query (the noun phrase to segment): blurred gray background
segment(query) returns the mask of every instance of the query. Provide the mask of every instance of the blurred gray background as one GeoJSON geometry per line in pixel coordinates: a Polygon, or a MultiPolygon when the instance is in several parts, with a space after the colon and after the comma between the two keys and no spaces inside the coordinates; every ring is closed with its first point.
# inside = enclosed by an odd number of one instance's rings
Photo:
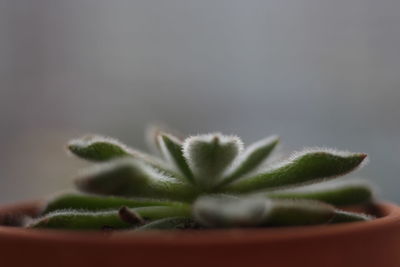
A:
{"type": "Polygon", "coordinates": [[[269,134],[281,134],[284,152],[308,146],[326,146],[369,153],[371,164],[354,175],[364,177],[380,186],[382,198],[400,202],[399,185],[400,123],[400,0],[265,0],[227,1],[165,0],[115,1],[101,0],[35,0],[1,0],[0,5],[0,203],[33,198],[71,187],[71,178],[77,169],[87,164],[66,155],[63,146],[67,140],[85,133],[99,133],[114,136],[133,146],[144,149],[143,130],[148,122],[163,121],[189,134],[219,130],[240,135],[247,144],[269,134]]]}

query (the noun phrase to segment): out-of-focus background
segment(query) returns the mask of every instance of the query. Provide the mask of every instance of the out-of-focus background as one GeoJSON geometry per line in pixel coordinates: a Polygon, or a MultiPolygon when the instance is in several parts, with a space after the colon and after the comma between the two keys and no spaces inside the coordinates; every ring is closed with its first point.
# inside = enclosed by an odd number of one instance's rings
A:
{"type": "Polygon", "coordinates": [[[369,153],[371,164],[354,175],[367,178],[379,186],[381,198],[400,202],[400,141],[400,0],[265,0],[223,0],[141,0],[137,1],[79,0],[58,1],[50,0],[22,1],[2,0],[0,5],[0,203],[33,198],[71,187],[71,178],[77,169],[87,164],[66,155],[63,146],[67,140],[85,133],[99,133],[114,136],[134,146],[144,149],[143,130],[148,122],[163,121],[189,134],[219,130],[240,135],[248,143],[270,134],[281,134],[284,152],[308,146],[325,146],[369,153]]]}

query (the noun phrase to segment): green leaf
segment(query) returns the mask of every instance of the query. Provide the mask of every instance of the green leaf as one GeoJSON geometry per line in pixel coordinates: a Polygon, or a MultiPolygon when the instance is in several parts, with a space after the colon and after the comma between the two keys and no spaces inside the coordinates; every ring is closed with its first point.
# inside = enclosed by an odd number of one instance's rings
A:
{"type": "Polygon", "coordinates": [[[374,217],[369,215],[351,212],[344,211],[340,210],[335,210],[335,214],[333,218],[331,219],[330,223],[336,223],[355,222],[368,221],[374,219],[374,217]]]}
{"type": "Polygon", "coordinates": [[[77,156],[88,160],[95,161],[105,161],[116,158],[127,156],[131,154],[128,147],[117,140],[107,137],[95,135],[89,135],[82,138],[72,140],[68,143],[67,147],[71,152],[77,156]]]}
{"type": "Polygon", "coordinates": [[[324,224],[329,223],[335,214],[335,210],[333,206],[321,202],[309,200],[297,200],[282,199],[278,200],[272,200],[272,207],[267,220],[267,225],[272,226],[290,226],[307,225],[324,224]]]}
{"type": "Polygon", "coordinates": [[[97,212],[81,212],[69,210],[64,211],[58,211],[50,213],[44,217],[39,218],[28,226],[30,228],[63,229],[76,230],[91,230],[114,229],[123,229],[132,228],[132,225],[122,220],[119,215],[117,211],[97,212]]]}
{"type": "Polygon", "coordinates": [[[174,176],[177,174],[170,170],[166,164],[154,157],[150,155],[140,151],[134,150],[128,147],[122,143],[115,139],[110,138],[97,135],[92,135],[90,136],[86,136],[80,139],[75,139],[69,142],[67,147],[72,153],[81,158],[92,161],[101,162],[112,160],[117,158],[128,157],[132,157],[145,163],[169,175],[174,176]]]}
{"type": "Polygon", "coordinates": [[[260,173],[254,176],[242,179],[232,184],[226,186],[224,190],[230,193],[248,193],[248,192],[264,190],[270,188],[287,186],[314,182],[326,178],[331,178],[346,174],[359,166],[367,156],[366,154],[358,153],[352,153],[331,151],[315,150],[306,150],[305,152],[299,153],[293,156],[292,159],[278,166],[260,173]]]}
{"type": "Polygon", "coordinates": [[[239,157],[238,162],[235,167],[227,176],[222,179],[220,186],[228,184],[236,180],[246,174],[254,170],[262,164],[270,154],[279,142],[279,137],[275,136],[272,136],[261,140],[249,146],[239,157]]]}
{"type": "MultiPolygon", "coordinates": [[[[130,220],[126,221],[121,218],[120,211],[90,212],[68,210],[64,211],[58,211],[47,214],[47,215],[36,220],[26,227],[33,228],[48,228],[59,229],[82,230],[120,229],[134,228],[130,220]]],[[[186,217],[190,215],[190,206],[183,204],[179,206],[169,207],[165,206],[155,207],[144,207],[129,210],[142,218],[148,221],[171,217],[186,217]]]]}
{"type": "Polygon", "coordinates": [[[56,197],[49,201],[43,213],[45,214],[56,210],[69,209],[77,210],[96,211],[114,209],[116,209],[122,206],[126,206],[130,208],[142,207],[149,206],[171,206],[178,204],[175,202],[169,202],[156,200],[142,199],[134,199],[121,197],[111,196],[102,196],[86,194],[65,194],[56,197]]]}
{"type": "Polygon", "coordinates": [[[370,202],[372,198],[373,193],[370,185],[363,181],[343,181],[336,183],[324,183],[308,186],[304,186],[298,188],[274,191],[265,194],[269,198],[280,199],[308,199],[317,200],[337,206],[361,204],[370,202]]]}
{"type": "Polygon", "coordinates": [[[185,179],[191,183],[193,183],[193,175],[183,155],[183,148],[182,143],[174,136],[163,133],[159,133],[158,137],[161,150],[166,159],[174,165],[183,175],[185,179]]]}
{"type": "Polygon", "coordinates": [[[184,143],[183,147],[184,155],[194,175],[195,180],[203,189],[210,189],[216,183],[223,173],[231,164],[242,149],[243,145],[240,139],[234,136],[224,136],[218,133],[214,134],[196,136],[187,138],[184,143]]]}
{"type": "Polygon", "coordinates": [[[138,213],[141,217],[147,221],[151,221],[165,218],[170,217],[190,217],[191,213],[191,209],[190,205],[182,203],[180,205],[168,206],[155,206],[143,207],[131,209],[138,213]]]}
{"type": "Polygon", "coordinates": [[[134,230],[137,231],[158,230],[177,230],[192,229],[197,227],[195,223],[192,219],[185,217],[173,217],[171,218],[167,218],[154,221],[139,227],[134,230]]]}
{"type": "Polygon", "coordinates": [[[264,198],[238,198],[226,195],[221,196],[215,195],[217,196],[204,196],[197,199],[193,207],[193,219],[201,225],[207,227],[241,227],[258,226],[263,223],[264,213],[267,207],[267,200],[264,198]]]}
{"type": "Polygon", "coordinates": [[[189,185],[175,179],[165,176],[146,165],[140,162],[127,158],[123,158],[111,162],[100,164],[89,169],[76,179],[75,184],[80,191],[90,193],[104,195],[110,195],[132,197],[138,197],[164,199],[189,201],[195,197],[195,189],[189,185]]]}
{"type": "Polygon", "coordinates": [[[180,141],[183,140],[183,135],[176,130],[164,124],[157,123],[148,125],[146,128],[145,135],[145,139],[147,144],[152,152],[161,152],[161,149],[159,141],[159,135],[162,133],[167,133],[174,136],[176,138],[180,141]]]}
{"type": "Polygon", "coordinates": [[[200,198],[195,202],[193,210],[193,215],[196,221],[202,225],[208,227],[245,227],[268,226],[280,226],[303,225],[308,225],[326,223],[334,216],[335,209],[330,205],[319,202],[307,200],[272,200],[254,196],[248,197],[237,198],[230,196],[217,196],[211,197],[209,196],[200,198]]]}

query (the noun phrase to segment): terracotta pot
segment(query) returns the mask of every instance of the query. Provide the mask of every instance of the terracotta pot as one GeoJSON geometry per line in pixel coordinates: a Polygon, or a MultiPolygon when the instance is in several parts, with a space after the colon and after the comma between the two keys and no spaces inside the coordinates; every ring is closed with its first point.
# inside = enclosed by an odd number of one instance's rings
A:
{"type": "MultiPolygon", "coordinates": [[[[0,266],[55,266],[59,267],[102,266],[141,266],[145,267],[158,266],[189,266],[193,267],[230,266],[253,267],[262,266],[281,267],[285,266],[308,267],[400,267],[400,207],[393,204],[377,204],[375,213],[381,217],[370,222],[352,223],[336,225],[266,229],[210,230],[173,232],[154,232],[127,234],[104,232],[75,232],[48,230],[35,230],[0,226],[0,266]]],[[[0,218],[5,218],[20,213],[35,214],[38,210],[38,203],[31,202],[0,208],[0,218]]]]}

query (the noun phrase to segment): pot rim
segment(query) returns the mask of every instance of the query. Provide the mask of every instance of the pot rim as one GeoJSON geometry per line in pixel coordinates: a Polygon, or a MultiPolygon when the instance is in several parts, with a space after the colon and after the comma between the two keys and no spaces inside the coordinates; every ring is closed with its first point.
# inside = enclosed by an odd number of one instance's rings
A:
{"type": "MultiPolygon", "coordinates": [[[[134,245],[147,246],[159,245],[163,246],[180,245],[202,246],[211,244],[216,245],[230,245],[252,243],[285,242],[321,238],[329,238],[336,236],[352,235],[357,236],[362,235],[367,232],[378,232],[383,229],[394,228],[400,228],[400,207],[395,204],[387,202],[380,202],[374,205],[381,216],[371,221],[347,223],[332,225],[303,226],[293,227],[271,228],[225,229],[190,230],[180,231],[153,231],[129,233],[123,232],[85,232],[61,230],[39,229],[29,229],[18,227],[0,226],[0,242],[2,239],[38,242],[67,243],[83,243],[95,246],[111,245],[134,245]]],[[[12,205],[0,206],[0,214],[11,214],[16,212],[25,213],[27,209],[31,212],[38,209],[40,202],[34,201],[13,204],[12,205]]]]}

